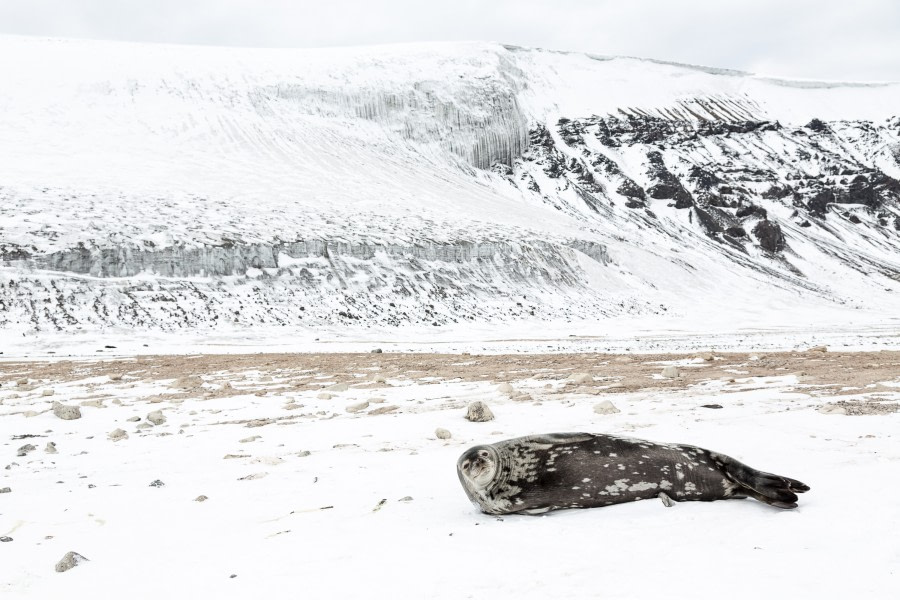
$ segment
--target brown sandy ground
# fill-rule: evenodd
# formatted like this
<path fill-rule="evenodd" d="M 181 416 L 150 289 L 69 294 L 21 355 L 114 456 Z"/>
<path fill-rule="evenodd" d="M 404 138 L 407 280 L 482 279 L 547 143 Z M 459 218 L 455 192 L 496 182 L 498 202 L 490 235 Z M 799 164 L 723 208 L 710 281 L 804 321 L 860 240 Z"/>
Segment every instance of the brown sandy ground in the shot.
<path fill-rule="evenodd" d="M 858 352 L 830 352 L 823 348 L 802 352 L 665 354 L 542 354 L 498 355 L 393 353 L 339 354 L 265 354 L 170 356 L 144 356 L 109 360 L 0 362 L 0 387 L 25 392 L 53 384 L 97 378 L 97 384 L 114 381 L 126 383 L 171 381 L 157 401 L 201 394 L 208 398 L 253 393 L 260 395 L 290 390 L 303 391 L 338 389 L 344 386 L 359 389 L 388 388 L 387 380 L 423 384 L 451 381 L 480 381 L 498 384 L 519 382 L 564 381 L 563 385 L 546 385 L 541 394 L 567 393 L 605 395 L 636 392 L 671 391 L 715 381 L 727 384 L 740 381 L 742 391 L 757 378 L 795 376 L 797 389 L 828 402 L 842 414 L 875 414 L 899 411 L 900 407 L 895 400 L 900 387 L 900 351 Z M 679 373 L 674 379 L 661 376 L 664 365 L 677 365 Z M 532 400 L 526 392 L 513 392 L 512 399 Z M 855 396 L 852 400 L 842 400 L 840 396 Z M 103 399 L 107 395 L 100 393 L 93 398 Z M 91 400 L 90 394 L 79 399 Z"/>

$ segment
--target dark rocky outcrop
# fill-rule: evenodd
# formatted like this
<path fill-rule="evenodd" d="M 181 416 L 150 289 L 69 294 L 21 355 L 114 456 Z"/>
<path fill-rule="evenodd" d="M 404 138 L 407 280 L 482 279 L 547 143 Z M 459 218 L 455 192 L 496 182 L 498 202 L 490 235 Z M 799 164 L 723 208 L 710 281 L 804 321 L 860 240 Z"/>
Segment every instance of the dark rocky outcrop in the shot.
<path fill-rule="evenodd" d="M 753 235 L 758 239 L 761 248 L 769 252 L 775 253 L 783 251 L 785 247 L 785 239 L 780 226 L 776 223 L 768 220 L 761 220 L 752 230 Z"/>

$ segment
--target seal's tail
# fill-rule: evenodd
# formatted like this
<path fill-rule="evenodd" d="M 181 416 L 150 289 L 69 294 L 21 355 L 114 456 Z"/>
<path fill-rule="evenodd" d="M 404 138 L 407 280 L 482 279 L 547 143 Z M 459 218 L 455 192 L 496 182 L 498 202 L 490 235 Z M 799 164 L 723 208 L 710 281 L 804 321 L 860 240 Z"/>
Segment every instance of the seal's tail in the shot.
<path fill-rule="evenodd" d="M 797 480 L 757 470 L 727 456 L 711 453 L 711 457 L 719 467 L 723 469 L 728 478 L 740 486 L 740 490 L 736 490 L 737 493 L 747 495 L 767 504 L 780 508 L 789 509 L 797 507 L 798 493 L 803 493 L 809 490 L 809 486 Z"/>

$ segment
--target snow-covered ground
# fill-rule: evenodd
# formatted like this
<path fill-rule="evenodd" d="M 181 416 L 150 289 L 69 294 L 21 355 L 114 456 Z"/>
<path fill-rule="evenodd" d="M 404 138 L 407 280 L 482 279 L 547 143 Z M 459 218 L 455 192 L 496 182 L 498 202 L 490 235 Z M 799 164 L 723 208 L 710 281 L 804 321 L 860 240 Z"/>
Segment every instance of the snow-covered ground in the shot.
<path fill-rule="evenodd" d="M 659 596 L 751 599 L 775 593 L 780 597 L 893 599 L 900 591 L 900 541 L 898 412 L 857 416 L 817 410 L 838 400 L 893 406 L 900 400 L 897 353 L 843 354 L 813 352 L 802 355 L 719 355 L 711 362 L 686 356 L 645 361 L 639 357 L 555 358 L 537 369 L 533 357 L 511 356 L 362 354 L 332 363 L 328 355 L 210 358 L 157 357 L 100 362 L 3 363 L 0 396 L 0 449 L 4 455 L 0 489 L 0 535 L 13 539 L 0 545 L 0 589 L 4 598 L 208 597 L 323 598 L 655 598 Z M 482 515 L 469 504 L 456 478 L 455 459 L 469 446 L 530 433 L 581 430 L 695 444 L 727 453 L 755 467 L 797 478 L 812 486 L 795 511 L 780 511 L 751 500 L 679 504 L 668 510 L 657 500 L 535 517 Z M 463 418 L 467 402 L 485 400 L 497 417 L 489 423 L 470 423 Z M 50 410 L 52 401 L 81 406 L 81 419 L 61 421 Z M 90 559 L 69 571 L 56 574 L 53 565 L 71 550 Z M 684 380 L 664 380 L 658 375 L 664 364 L 680 364 Z M 853 389 L 833 384 L 835 371 L 855 373 Z M 599 416 L 592 407 L 605 398 L 622 412 Z M 151 426 L 146 416 L 160 409 L 166 422 Z M 576 370 L 592 376 L 593 383 L 571 383 Z M 439 426 L 453 433 L 448 441 L 434 437 Z M 115 442 L 108 435 L 119 428 L 128 436 Z M 15 455 L 27 443 L 37 447 L 22 457 Z M 345 409 L 368 402 L 358 413 Z M 52 441 L 58 453 L 44 451 Z"/>

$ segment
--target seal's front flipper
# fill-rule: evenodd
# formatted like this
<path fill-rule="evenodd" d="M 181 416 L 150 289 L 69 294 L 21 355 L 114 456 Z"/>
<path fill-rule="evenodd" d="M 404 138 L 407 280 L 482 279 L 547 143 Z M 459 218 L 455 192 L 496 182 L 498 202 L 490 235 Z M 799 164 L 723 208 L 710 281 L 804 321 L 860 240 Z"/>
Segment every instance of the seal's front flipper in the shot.
<path fill-rule="evenodd" d="M 672 507 L 675 505 L 675 501 L 664 492 L 660 492 L 657 497 L 661 500 L 665 507 Z"/>
<path fill-rule="evenodd" d="M 811 489 L 806 484 L 794 479 L 756 470 L 738 461 L 727 456 L 714 453 L 710 453 L 711 457 L 719 467 L 723 469 L 729 479 L 740 486 L 735 495 L 744 494 L 775 507 L 788 509 L 797 507 L 798 493 L 803 493 Z"/>

